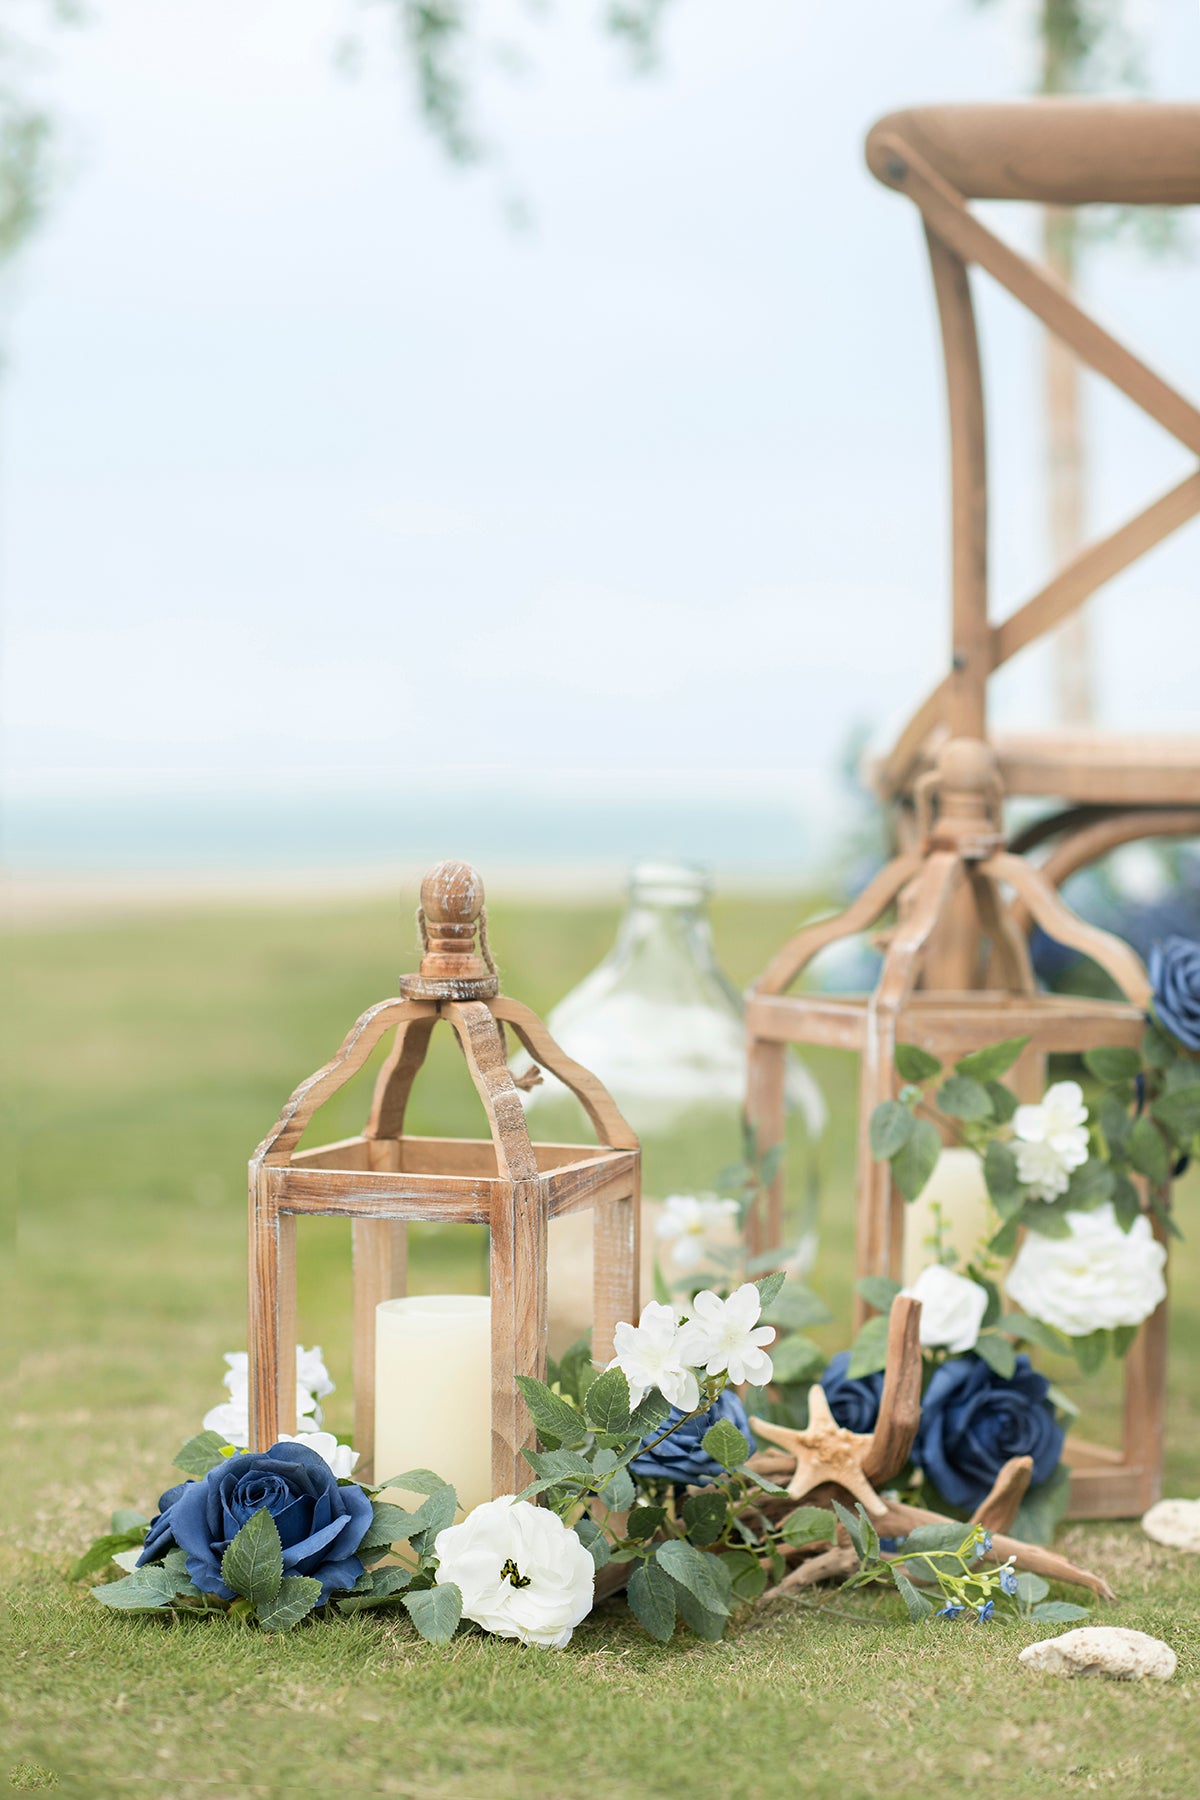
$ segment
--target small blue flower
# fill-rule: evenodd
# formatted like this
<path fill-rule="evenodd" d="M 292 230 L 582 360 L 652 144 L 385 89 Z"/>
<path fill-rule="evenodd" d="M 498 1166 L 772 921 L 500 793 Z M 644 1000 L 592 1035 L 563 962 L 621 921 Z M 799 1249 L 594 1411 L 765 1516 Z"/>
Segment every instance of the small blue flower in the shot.
<path fill-rule="evenodd" d="M 994 1614 L 995 1603 L 991 1598 L 977 1608 L 977 1618 L 978 1622 L 983 1623 L 988 1622 Z"/>
<path fill-rule="evenodd" d="M 944 1607 L 935 1613 L 933 1617 L 953 1619 L 962 1613 L 965 1609 L 963 1605 L 958 1603 L 948 1602 Z"/>
<path fill-rule="evenodd" d="M 983 1555 L 990 1553 L 993 1543 L 993 1537 L 991 1532 L 985 1531 L 980 1546 L 980 1553 Z"/>
<path fill-rule="evenodd" d="M 1009 1567 L 1001 1570 L 999 1576 L 1000 1586 L 1003 1592 L 1010 1596 L 1015 1596 L 1018 1591 L 1018 1583 L 1015 1571 Z"/>

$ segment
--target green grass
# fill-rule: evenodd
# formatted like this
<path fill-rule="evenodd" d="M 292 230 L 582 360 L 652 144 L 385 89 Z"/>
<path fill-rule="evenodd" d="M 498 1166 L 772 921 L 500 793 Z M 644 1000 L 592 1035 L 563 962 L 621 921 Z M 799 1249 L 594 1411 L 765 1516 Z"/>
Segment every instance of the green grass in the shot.
<path fill-rule="evenodd" d="M 1068 1527 L 1062 1546 L 1112 1576 L 1121 1600 L 1105 1617 L 1167 1637 L 1181 1658 L 1177 1681 L 1162 1690 L 1035 1680 L 1014 1661 L 1028 1628 L 907 1628 L 885 1601 L 855 1601 L 856 1619 L 782 1602 L 758 1610 L 715 1647 L 684 1636 L 663 1651 L 615 1613 L 593 1617 L 560 1656 L 470 1637 L 432 1651 L 399 1622 L 369 1615 L 272 1639 L 199 1620 L 137 1622 L 104 1613 L 64 1579 L 68 1562 L 118 1505 L 148 1506 L 171 1477 L 170 1455 L 219 1395 L 220 1352 L 244 1343 L 244 1162 L 295 1082 L 326 1059 L 357 1012 L 389 991 L 414 954 L 413 931 L 389 906 L 228 910 L 14 936 L 6 1100 L 18 1141 L 19 1261 L 12 1306 L 24 1353 L 7 1401 L 3 1571 L 9 1601 L 3 1657 L 6 1716 L 0 1771 L 17 1785 L 27 1764 L 54 1772 L 60 1792 L 90 1800 L 134 1792 L 223 1796 L 330 1791 L 472 1800 L 554 1800 L 568 1794 L 831 1796 L 1127 1792 L 1191 1797 L 1200 1747 L 1200 1561 L 1152 1546 L 1134 1526 Z M 495 905 L 491 928 L 509 989 L 543 1011 L 600 956 L 612 933 L 609 908 Z M 1175 1258 L 1168 1492 L 1199 1490 L 1200 1230 L 1184 1204 L 1189 1241 Z M 832 1108 L 817 1284 L 845 1322 L 851 1267 L 852 1066 L 835 1056 L 818 1064 Z M 348 1432 L 348 1242 L 344 1230 L 314 1223 L 301 1239 L 301 1338 L 321 1342 L 340 1385 L 330 1422 Z M 728 899 L 716 913 L 721 959 L 740 982 L 796 923 L 794 903 Z M 443 1044 L 413 1100 L 413 1130 L 477 1133 L 482 1116 L 454 1051 Z M 428 1230 L 413 1251 L 417 1283 L 471 1285 L 482 1265 L 470 1231 Z M 356 1131 L 366 1107 L 370 1070 L 321 1115 L 316 1138 Z M 1088 1407 L 1100 1422 L 1114 1407 L 1111 1389 Z"/>

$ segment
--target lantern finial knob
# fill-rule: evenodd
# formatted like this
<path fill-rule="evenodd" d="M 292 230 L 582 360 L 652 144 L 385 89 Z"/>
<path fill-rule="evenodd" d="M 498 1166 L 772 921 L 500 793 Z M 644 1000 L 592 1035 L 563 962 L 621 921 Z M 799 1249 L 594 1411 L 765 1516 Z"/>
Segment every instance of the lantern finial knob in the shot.
<path fill-rule="evenodd" d="M 490 998 L 498 993 L 498 978 L 487 945 L 483 882 L 477 870 L 468 863 L 449 859 L 430 868 L 421 885 L 421 902 L 418 914 L 424 952 L 418 974 L 401 976 L 400 991 L 405 997 L 460 1000 Z"/>

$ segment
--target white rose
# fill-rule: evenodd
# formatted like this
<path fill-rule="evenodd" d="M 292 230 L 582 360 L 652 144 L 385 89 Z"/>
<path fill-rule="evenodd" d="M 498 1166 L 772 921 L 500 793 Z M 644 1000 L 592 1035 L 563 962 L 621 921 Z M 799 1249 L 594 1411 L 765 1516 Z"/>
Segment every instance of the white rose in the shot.
<path fill-rule="evenodd" d="M 1086 1213 L 1072 1212 L 1065 1215 L 1072 1231 L 1069 1238 L 1050 1238 L 1034 1232 L 1028 1233 L 1006 1278 L 1007 1293 L 1021 1310 L 1072 1337 L 1085 1336 L 1097 1330 L 1139 1325 L 1166 1298 L 1165 1249 L 1154 1237 L 1147 1218 L 1138 1217 L 1128 1235 L 1121 1230 L 1110 1205 Z"/>
<path fill-rule="evenodd" d="M 462 1523 L 442 1529 L 433 1546 L 439 1561 L 436 1582 L 457 1584 L 463 1596 L 463 1615 L 490 1633 L 544 1649 L 565 1647 L 577 1625 L 591 1612 L 594 1598 L 594 1560 L 575 1533 L 552 1512 L 506 1495 L 475 1507 Z"/>
<path fill-rule="evenodd" d="M 328 1465 L 337 1479 L 350 1479 L 360 1455 L 349 1444 L 339 1443 L 332 1432 L 320 1430 L 307 1432 L 297 1436 L 279 1433 L 276 1441 L 301 1443 L 318 1454 Z"/>
<path fill-rule="evenodd" d="M 614 1332 L 615 1355 L 608 1368 L 619 1367 L 629 1384 L 631 1404 L 636 1407 L 648 1391 L 656 1388 L 674 1406 L 685 1412 L 695 1410 L 699 1401 L 699 1387 L 694 1371 L 686 1366 L 680 1355 L 680 1327 L 676 1310 L 665 1303 L 650 1301 L 644 1306 L 637 1327 L 628 1322 L 618 1322 Z"/>
<path fill-rule="evenodd" d="M 905 1296 L 914 1298 L 921 1303 L 920 1344 L 928 1348 L 946 1348 L 956 1355 L 971 1350 L 976 1343 L 988 1303 L 987 1291 L 977 1283 L 940 1264 L 932 1264 L 922 1270 L 915 1283 L 902 1291 Z"/>

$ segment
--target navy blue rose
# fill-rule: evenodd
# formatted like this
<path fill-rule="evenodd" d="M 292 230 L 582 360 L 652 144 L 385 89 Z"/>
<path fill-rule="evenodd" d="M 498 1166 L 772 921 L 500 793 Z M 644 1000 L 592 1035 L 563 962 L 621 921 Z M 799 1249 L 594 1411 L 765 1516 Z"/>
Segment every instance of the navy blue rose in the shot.
<path fill-rule="evenodd" d="M 851 1352 L 844 1351 L 832 1357 L 821 1378 L 821 1385 L 834 1418 L 838 1425 L 856 1432 L 865 1433 L 872 1431 L 876 1425 L 884 1379 L 882 1370 L 860 1378 L 847 1375 Z"/>
<path fill-rule="evenodd" d="M 1200 944 L 1183 936 L 1173 935 L 1152 947 L 1149 960 L 1149 973 L 1152 986 L 1155 1012 L 1162 1025 L 1188 1049 L 1200 1051 Z"/>
<path fill-rule="evenodd" d="M 1033 1369 L 1028 1356 L 1018 1355 L 1013 1376 L 1005 1381 L 979 1357 L 969 1355 L 946 1361 L 936 1370 L 923 1397 L 921 1422 L 911 1457 L 950 1505 L 966 1509 L 973 1508 L 986 1497 L 1000 1468 L 1009 1458 L 1028 1455 L 1033 1459 L 1032 1484 L 1047 1480 L 1060 1462 L 1065 1434 L 1047 1398 L 1049 1382 Z"/>
<path fill-rule="evenodd" d="M 705 1485 L 720 1479 L 728 1472 L 702 1450 L 701 1444 L 705 1433 L 720 1420 L 729 1420 L 740 1431 L 750 1452 L 756 1448 L 743 1405 L 733 1388 L 725 1388 L 708 1411 L 688 1420 L 653 1449 L 640 1453 L 629 1465 L 632 1475 L 642 1479 L 665 1479 L 680 1485 Z M 642 1441 L 647 1446 L 686 1414 L 673 1407 L 667 1420 Z"/>
<path fill-rule="evenodd" d="M 306 1575 L 322 1582 L 321 1605 L 333 1591 L 353 1588 L 364 1567 L 355 1552 L 373 1519 L 372 1503 L 359 1485 L 341 1487 L 329 1466 L 316 1452 L 300 1444 L 281 1441 L 265 1452 L 234 1455 L 210 1470 L 202 1480 L 182 1482 L 160 1496 L 160 1512 L 151 1524 L 138 1566 L 161 1559 L 173 1545 L 185 1550 L 189 1577 L 198 1588 L 227 1600 L 235 1597 L 220 1575 L 224 1550 L 248 1520 L 265 1507 L 274 1520 L 282 1545 L 284 1575 Z"/>

